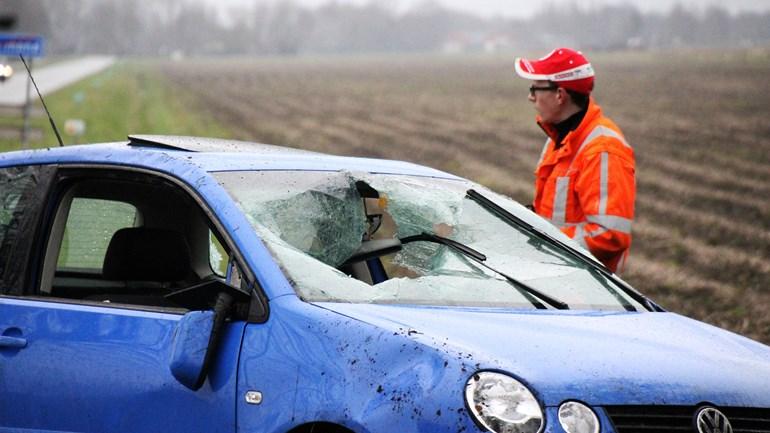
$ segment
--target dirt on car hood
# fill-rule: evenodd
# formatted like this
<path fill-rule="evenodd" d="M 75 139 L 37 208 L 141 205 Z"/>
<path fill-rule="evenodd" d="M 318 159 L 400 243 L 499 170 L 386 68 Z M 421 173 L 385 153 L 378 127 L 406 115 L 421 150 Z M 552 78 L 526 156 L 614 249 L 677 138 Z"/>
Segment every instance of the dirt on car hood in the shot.
<path fill-rule="evenodd" d="M 593 405 L 647 404 L 692 405 L 706 402 L 723 406 L 770 407 L 770 347 L 706 324 L 672 313 L 646 313 L 567 311 L 521 311 L 448 307 L 416 307 L 388 305 L 323 303 L 323 307 L 352 318 L 404 335 L 451 357 L 461 354 L 479 369 L 503 370 L 526 382 L 546 405 L 556 405 L 567 399 L 577 399 Z"/>

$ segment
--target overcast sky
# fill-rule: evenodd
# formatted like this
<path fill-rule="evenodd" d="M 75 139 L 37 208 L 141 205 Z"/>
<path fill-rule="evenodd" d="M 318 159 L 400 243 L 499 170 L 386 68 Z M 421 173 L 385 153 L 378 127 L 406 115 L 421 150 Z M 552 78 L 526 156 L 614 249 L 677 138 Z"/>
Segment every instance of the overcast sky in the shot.
<path fill-rule="evenodd" d="M 680 4 L 690 9 L 697 9 L 704 10 L 711 5 L 717 5 L 733 13 L 742 12 L 761 12 L 770 11 L 770 0 L 546 0 L 542 1 L 522 0 L 430 0 L 453 9 L 474 13 L 487 17 L 498 15 L 509 17 L 527 18 L 539 10 L 545 5 L 560 5 L 577 4 L 583 7 L 599 6 L 607 4 L 633 4 L 640 10 L 646 12 L 652 11 L 667 12 L 676 4 Z M 426 0 L 374 0 L 378 4 L 387 5 L 397 10 L 406 10 Z M 257 3 L 273 3 L 287 0 L 205 0 L 209 2 L 223 7 Z M 331 0 L 290 0 L 297 4 L 311 7 L 315 7 L 329 2 Z M 339 3 L 364 4 L 372 2 L 373 0 L 335 0 Z"/>

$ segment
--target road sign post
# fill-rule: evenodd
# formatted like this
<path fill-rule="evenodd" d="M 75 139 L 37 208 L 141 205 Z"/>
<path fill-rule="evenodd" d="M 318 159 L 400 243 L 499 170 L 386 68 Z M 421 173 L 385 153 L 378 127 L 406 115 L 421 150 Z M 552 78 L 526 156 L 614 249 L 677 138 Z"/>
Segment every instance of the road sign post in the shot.
<path fill-rule="evenodd" d="M 0 33 L 0 56 L 17 57 L 22 56 L 29 59 L 29 66 L 31 71 L 33 63 L 31 59 L 43 56 L 44 50 L 44 38 L 38 35 L 7 33 Z M 25 104 L 23 108 L 23 118 L 21 134 L 21 142 L 22 148 L 26 148 L 28 139 L 29 129 L 29 120 L 31 105 L 31 80 L 28 76 L 27 80 Z"/>

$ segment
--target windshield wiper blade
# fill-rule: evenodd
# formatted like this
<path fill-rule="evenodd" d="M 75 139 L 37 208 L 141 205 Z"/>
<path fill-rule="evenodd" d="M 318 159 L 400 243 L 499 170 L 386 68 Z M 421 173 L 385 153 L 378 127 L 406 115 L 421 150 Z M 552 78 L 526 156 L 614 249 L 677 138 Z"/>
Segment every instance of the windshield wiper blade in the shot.
<path fill-rule="evenodd" d="M 402 244 L 405 244 L 416 241 L 426 241 L 445 245 L 454 250 L 459 252 L 475 261 L 479 265 L 501 276 L 520 290 L 533 297 L 538 298 L 552 307 L 558 309 L 570 309 L 567 304 L 542 292 L 484 263 L 486 259 L 485 255 L 470 247 L 454 240 L 434 234 L 426 232 L 419 234 L 406 237 L 400 239 Z M 534 302 L 535 300 L 529 299 L 537 307 L 539 303 Z"/>
<path fill-rule="evenodd" d="M 603 265 L 597 262 L 591 257 L 560 240 L 537 228 L 506 210 L 488 198 L 473 189 L 467 191 L 467 197 L 500 218 L 504 221 L 510 224 L 520 228 L 542 240 L 559 247 L 580 262 L 587 265 L 591 268 L 616 284 L 628 295 L 633 299 L 645 306 L 651 311 L 664 311 L 642 294 L 619 278 Z"/>
<path fill-rule="evenodd" d="M 405 237 L 400 239 L 401 243 L 405 244 L 416 241 L 426 241 L 446 245 L 462 251 L 466 255 L 473 258 L 478 261 L 484 261 L 488 258 L 485 255 L 466 245 L 451 239 L 427 232 L 423 232 L 419 234 Z"/>

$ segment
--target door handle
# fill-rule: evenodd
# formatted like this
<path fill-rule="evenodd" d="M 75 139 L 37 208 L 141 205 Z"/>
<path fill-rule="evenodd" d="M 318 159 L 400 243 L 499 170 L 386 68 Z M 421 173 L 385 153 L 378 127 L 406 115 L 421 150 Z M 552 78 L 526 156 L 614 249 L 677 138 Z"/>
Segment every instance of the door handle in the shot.
<path fill-rule="evenodd" d="M 16 349 L 25 348 L 27 344 L 27 340 L 23 338 L 15 337 L 4 336 L 0 336 L 0 347 L 18 348 Z"/>

